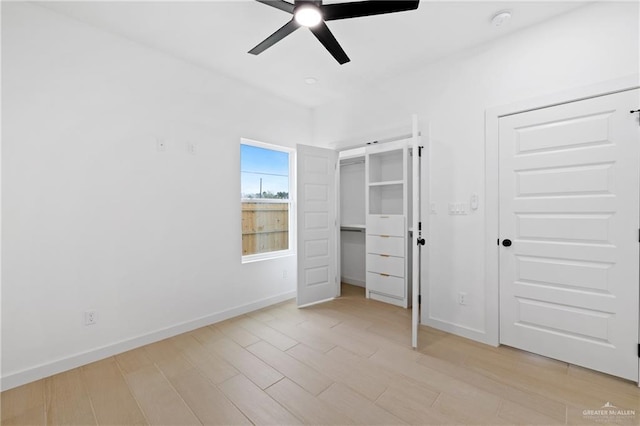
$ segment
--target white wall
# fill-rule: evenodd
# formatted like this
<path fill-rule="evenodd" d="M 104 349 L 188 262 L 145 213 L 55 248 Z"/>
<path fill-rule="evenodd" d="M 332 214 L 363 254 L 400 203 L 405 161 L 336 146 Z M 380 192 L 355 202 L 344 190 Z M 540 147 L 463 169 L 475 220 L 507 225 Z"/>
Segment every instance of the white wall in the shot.
<path fill-rule="evenodd" d="M 348 99 L 318 108 L 314 113 L 314 140 L 316 144 L 331 146 L 351 145 L 356 142 L 410 132 L 410 113 L 417 112 L 425 129 L 428 122 L 431 128 L 431 155 L 429 175 L 423 177 L 423 187 L 429 186 L 431 201 L 436 207 L 436 213 L 429 215 L 429 231 L 430 261 L 422 267 L 428 271 L 429 288 L 422 300 L 428 304 L 422 322 L 482 341 L 496 343 L 497 327 L 488 322 L 488 312 L 497 310 L 497 300 L 485 300 L 486 289 L 496 283 L 485 283 L 484 246 L 485 211 L 482 202 L 478 211 L 465 216 L 448 216 L 447 205 L 452 202 L 469 202 L 470 195 L 476 191 L 484 201 L 484 115 L 487 108 L 636 74 L 639 70 L 639 5 L 635 2 L 590 5 L 499 40 L 402 74 L 387 83 Z M 468 306 L 457 305 L 456 294 L 460 291 L 467 293 Z"/>
<path fill-rule="evenodd" d="M 311 111 L 216 74 L 211 73 L 33 5 L 4 2 L 2 6 L 2 161 L 3 246 L 2 259 L 2 384 L 4 389 L 163 337 L 295 295 L 295 257 L 241 265 L 239 143 L 241 137 L 290 146 L 311 141 Z M 98 312 L 98 325 L 84 326 L 83 311 L 91 309 Z M 156 137 L 167 140 L 167 152 L 156 151 Z M 197 144 L 195 156 L 187 151 L 188 142 Z"/>

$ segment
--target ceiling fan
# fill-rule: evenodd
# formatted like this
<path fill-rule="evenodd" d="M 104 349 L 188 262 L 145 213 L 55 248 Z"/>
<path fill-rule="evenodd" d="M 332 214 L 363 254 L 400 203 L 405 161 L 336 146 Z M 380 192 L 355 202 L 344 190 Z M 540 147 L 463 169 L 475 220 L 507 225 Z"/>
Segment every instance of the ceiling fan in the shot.
<path fill-rule="evenodd" d="M 328 21 L 391 13 L 418 9 L 419 0 L 407 1 L 400 0 L 392 1 L 361 1 L 342 3 L 323 4 L 321 0 L 294 0 L 293 4 L 283 0 L 255 0 L 259 2 L 289 13 L 293 15 L 291 20 L 247 53 L 258 55 L 293 32 L 301 26 L 307 27 L 341 65 L 351 61 L 324 22 Z"/>

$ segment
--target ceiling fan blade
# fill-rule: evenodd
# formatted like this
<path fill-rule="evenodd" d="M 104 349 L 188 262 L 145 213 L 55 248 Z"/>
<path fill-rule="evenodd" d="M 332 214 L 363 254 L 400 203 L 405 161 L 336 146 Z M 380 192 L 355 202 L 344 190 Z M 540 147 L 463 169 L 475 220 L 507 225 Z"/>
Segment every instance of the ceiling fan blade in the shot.
<path fill-rule="evenodd" d="M 256 1 L 273 7 L 289 13 L 293 14 L 294 10 L 294 4 L 292 4 L 283 0 L 256 0 Z"/>
<path fill-rule="evenodd" d="M 361 1 L 345 3 L 330 4 L 322 5 L 321 10 L 324 21 L 336 20 L 359 17 L 390 13 L 413 10 L 417 9 L 419 5 L 419 0 L 407 1 L 400 0 L 396 1 Z"/>
<path fill-rule="evenodd" d="M 324 22 L 320 22 L 317 26 L 313 27 L 309 27 L 310 30 L 331 54 L 341 65 L 350 61 L 350 60 L 329 29 Z"/>
<path fill-rule="evenodd" d="M 293 19 L 276 31 L 271 35 L 248 52 L 248 53 L 252 54 L 257 55 L 261 53 L 265 50 L 277 43 L 297 29 L 300 25 Z"/>

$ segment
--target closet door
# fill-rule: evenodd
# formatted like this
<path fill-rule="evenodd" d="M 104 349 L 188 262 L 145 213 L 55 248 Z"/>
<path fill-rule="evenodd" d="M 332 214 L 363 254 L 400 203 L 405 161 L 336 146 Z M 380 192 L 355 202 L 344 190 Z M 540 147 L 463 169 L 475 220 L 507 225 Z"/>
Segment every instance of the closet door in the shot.
<path fill-rule="evenodd" d="M 638 354 L 639 246 L 638 242 L 640 175 L 639 127 L 637 118 L 628 111 L 638 109 L 640 90 L 633 90 L 540 109 L 500 118 L 500 343 L 632 380 L 638 380 Z"/>
<path fill-rule="evenodd" d="M 298 242 L 297 246 L 298 256 L 297 306 L 309 305 L 336 297 L 339 293 L 339 284 L 337 270 L 337 219 L 336 175 L 337 151 L 297 144 L 297 160 Z"/>

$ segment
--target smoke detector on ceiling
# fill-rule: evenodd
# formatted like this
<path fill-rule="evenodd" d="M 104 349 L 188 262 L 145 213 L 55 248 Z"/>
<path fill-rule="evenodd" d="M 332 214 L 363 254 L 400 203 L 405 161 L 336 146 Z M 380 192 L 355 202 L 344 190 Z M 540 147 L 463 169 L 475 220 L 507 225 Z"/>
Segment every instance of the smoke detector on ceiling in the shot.
<path fill-rule="evenodd" d="M 503 26 L 509 22 L 513 14 L 509 11 L 501 11 L 497 13 L 496 13 L 491 20 L 492 25 L 496 27 L 500 27 Z"/>

